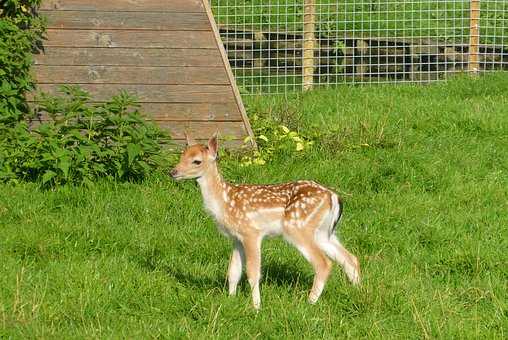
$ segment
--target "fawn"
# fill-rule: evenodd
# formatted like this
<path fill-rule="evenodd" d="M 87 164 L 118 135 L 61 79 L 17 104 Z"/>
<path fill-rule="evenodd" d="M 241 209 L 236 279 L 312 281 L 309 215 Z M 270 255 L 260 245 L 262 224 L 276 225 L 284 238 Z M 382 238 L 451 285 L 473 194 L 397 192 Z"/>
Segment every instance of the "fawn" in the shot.
<path fill-rule="evenodd" d="M 282 234 L 287 241 L 295 246 L 312 265 L 315 272 L 313 285 L 308 298 L 310 303 L 315 303 L 321 294 L 330 273 L 333 260 L 341 265 L 352 284 L 360 284 L 360 271 L 358 259 L 343 247 L 335 235 L 335 230 L 342 213 L 342 204 L 337 194 L 313 181 L 299 181 L 283 184 L 259 185 L 234 185 L 224 181 L 217 166 L 218 139 L 216 134 L 208 140 L 208 146 L 198 144 L 186 135 L 187 147 L 182 154 L 179 162 L 169 174 L 176 180 L 196 179 L 200 187 L 206 209 L 215 219 L 221 232 L 233 240 L 234 246 L 228 269 L 229 295 L 235 295 L 238 283 L 242 274 L 242 269 L 245 265 L 247 276 L 251 289 L 254 308 L 259 309 L 261 304 L 259 287 L 261 256 L 261 243 L 264 236 Z"/>

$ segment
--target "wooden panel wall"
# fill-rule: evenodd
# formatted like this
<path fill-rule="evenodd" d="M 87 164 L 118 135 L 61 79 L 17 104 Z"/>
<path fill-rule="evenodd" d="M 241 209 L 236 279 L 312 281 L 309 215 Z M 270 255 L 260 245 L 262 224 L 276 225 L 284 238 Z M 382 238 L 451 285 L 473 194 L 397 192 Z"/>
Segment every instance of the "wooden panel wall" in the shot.
<path fill-rule="evenodd" d="M 207 0 L 44 0 L 39 11 L 48 18 L 47 39 L 44 44 L 44 53 L 36 55 L 34 70 L 39 89 L 48 92 L 55 92 L 59 84 L 77 84 L 91 93 L 96 101 L 102 101 L 124 89 L 134 94 L 138 97 L 144 111 L 162 127 L 168 129 L 174 139 L 183 141 L 183 130 L 189 131 L 196 139 L 205 139 L 218 129 L 222 136 L 229 136 L 234 140 L 240 140 L 252 133 L 221 42 Z"/>

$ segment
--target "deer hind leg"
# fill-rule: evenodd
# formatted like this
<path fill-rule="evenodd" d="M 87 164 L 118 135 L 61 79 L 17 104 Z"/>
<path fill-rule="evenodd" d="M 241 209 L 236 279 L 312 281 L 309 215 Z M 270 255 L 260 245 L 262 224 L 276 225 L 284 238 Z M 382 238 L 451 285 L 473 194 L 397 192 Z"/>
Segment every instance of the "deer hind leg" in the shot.
<path fill-rule="evenodd" d="M 360 264 L 356 256 L 350 253 L 339 241 L 335 235 L 330 235 L 329 242 L 332 247 L 330 247 L 332 250 L 331 255 L 334 255 L 334 259 L 342 266 L 348 278 L 353 284 L 358 285 L 360 282 Z"/>
<path fill-rule="evenodd" d="M 317 302 L 323 290 L 331 271 L 332 264 L 325 254 L 316 243 L 312 235 L 306 235 L 306 231 L 296 230 L 292 230 L 291 233 L 286 234 L 286 239 L 297 248 L 300 252 L 309 262 L 313 267 L 315 273 L 312 287 L 309 294 L 308 299 L 309 303 L 313 304 Z"/>
<path fill-rule="evenodd" d="M 352 283 L 356 285 L 360 283 L 360 266 L 357 257 L 350 253 L 338 240 L 334 234 L 330 235 L 329 228 L 331 226 L 327 225 L 316 230 L 315 238 L 319 246 L 330 258 L 338 263 L 342 267 L 348 278 Z"/>
<path fill-rule="evenodd" d="M 245 255 L 244 250 L 242 245 L 239 241 L 235 241 L 234 246 L 229 265 L 228 272 L 229 295 L 235 295 L 236 293 L 237 287 L 242 275 L 242 268 L 245 263 Z"/>
<path fill-rule="evenodd" d="M 260 309 L 261 303 L 259 284 L 261 273 L 261 245 L 262 237 L 258 235 L 254 236 L 248 237 L 243 240 L 243 248 L 245 252 L 246 268 L 247 277 L 251 288 L 253 305 L 255 309 Z"/>

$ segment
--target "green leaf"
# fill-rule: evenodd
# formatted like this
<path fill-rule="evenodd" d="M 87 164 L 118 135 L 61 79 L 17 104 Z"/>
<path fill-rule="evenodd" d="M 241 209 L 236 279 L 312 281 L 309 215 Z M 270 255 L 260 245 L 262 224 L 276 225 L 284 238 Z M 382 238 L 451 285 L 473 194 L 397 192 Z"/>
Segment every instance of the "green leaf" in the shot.
<path fill-rule="evenodd" d="M 128 164 L 131 165 L 135 158 L 139 155 L 141 151 L 141 147 L 137 144 L 135 144 L 129 143 L 127 146 L 128 160 Z"/>
<path fill-rule="evenodd" d="M 262 140 L 266 142 L 270 141 L 269 140 L 265 135 L 262 134 L 258 136 L 258 139 Z"/>
<path fill-rule="evenodd" d="M 71 165 L 71 162 L 69 158 L 68 157 L 64 157 L 60 159 L 58 163 L 58 167 L 62 172 L 64 176 L 65 179 L 68 179 L 69 170 Z"/>
<path fill-rule="evenodd" d="M 55 177 L 57 175 L 54 171 L 50 170 L 46 170 L 42 178 L 42 183 L 45 184 Z"/>

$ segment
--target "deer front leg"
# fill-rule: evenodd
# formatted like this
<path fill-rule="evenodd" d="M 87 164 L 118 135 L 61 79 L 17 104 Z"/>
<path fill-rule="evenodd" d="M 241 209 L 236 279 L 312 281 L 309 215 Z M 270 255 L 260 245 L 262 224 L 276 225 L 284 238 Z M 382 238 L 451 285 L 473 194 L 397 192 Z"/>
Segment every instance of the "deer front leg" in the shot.
<path fill-rule="evenodd" d="M 258 310 L 260 309 L 261 303 L 259 284 L 261 273 L 260 274 L 261 258 L 261 236 L 256 236 L 254 237 L 246 238 L 243 242 L 243 246 L 245 251 L 246 263 L 246 270 L 249 283 L 251 288 L 253 304 L 254 308 Z"/>
<path fill-rule="evenodd" d="M 234 248 L 231 257 L 229 265 L 228 273 L 229 295 L 235 295 L 236 293 L 237 287 L 242 275 L 242 268 L 245 261 L 245 255 L 244 250 L 242 244 L 238 241 L 234 241 Z"/>

